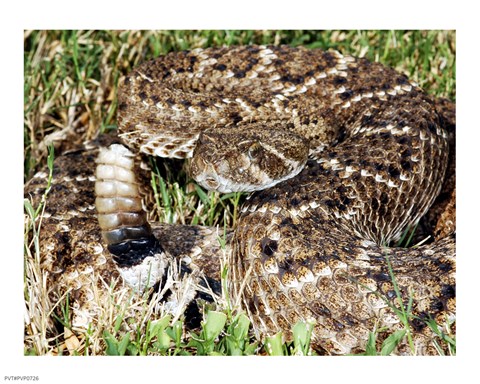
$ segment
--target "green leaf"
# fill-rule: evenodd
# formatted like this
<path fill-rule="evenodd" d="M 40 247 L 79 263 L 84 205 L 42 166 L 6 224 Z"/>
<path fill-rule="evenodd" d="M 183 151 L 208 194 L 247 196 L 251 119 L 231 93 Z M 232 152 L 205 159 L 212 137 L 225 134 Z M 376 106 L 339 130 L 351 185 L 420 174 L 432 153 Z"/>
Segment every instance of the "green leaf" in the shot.
<path fill-rule="evenodd" d="M 241 313 L 236 319 L 233 324 L 233 328 L 231 333 L 232 333 L 235 339 L 239 341 L 244 339 L 247 337 L 250 324 L 250 321 L 248 317 L 243 313 Z"/>
<path fill-rule="evenodd" d="M 157 335 L 157 339 L 158 347 L 161 349 L 166 349 L 170 347 L 170 343 L 172 339 L 170 337 L 166 332 L 165 329 L 161 329 L 163 330 Z"/>
<path fill-rule="evenodd" d="M 310 322 L 306 323 L 302 321 L 298 321 L 292 329 L 293 335 L 294 353 L 297 354 L 307 355 L 309 352 L 311 338 L 313 330 L 314 323 Z"/>
<path fill-rule="evenodd" d="M 258 344 L 256 341 L 255 343 L 249 344 L 246 346 L 243 352 L 244 355 L 251 355 L 255 354 L 256 350 L 257 350 Z"/>
<path fill-rule="evenodd" d="M 198 335 L 192 331 L 190 340 L 188 342 L 187 347 L 192 347 L 196 349 L 196 355 L 202 356 L 206 354 L 207 352 L 205 347 L 203 346 L 206 344 L 204 340 Z"/>
<path fill-rule="evenodd" d="M 296 348 L 302 350 L 305 345 L 307 342 L 307 338 L 308 332 L 306 324 L 302 321 L 299 321 L 294 325 L 292 329 L 293 335 L 293 342 Z"/>
<path fill-rule="evenodd" d="M 194 186 L 197 194 L 204 205 L 208 206 L 209 204 L 209 199 L 208 195 L 201 187 L 196 184 Z"/>
<path fill-rule="evenodd" d="M 152 322 L 149 328 L 149 333 L 147 341 L 148 343 L 154 336 L 158 339 L 156 344 L 159 349 L 167 349 L 170 345 L 170 343 L 173 338 L 169 336 L 166 330 L 171 320 L 171 315 L 167 315 L 162 318 L 156 321 L 152 321 Z"/>
<path fill-rule="evenodd" d="M 370 332 L 369 335 L 366 346 L 365 355 L 370 356 L 375 356 L 377 355 L 376 346 L 376 336 L 375 332 Z"/>
<path fill-rule="evenodd" d="M 173 326 L 173 337 L 172 337 L 175 342 L 175 344 L 178 348 L 181 344 L 181 342 L 183 330 L 183 322 L 181 321 L 176 321 Z"/>
<path fill-rule="evenodd" d="M 157 335 L 157 333 L 168 326 L 171 320 L 171 315 L 167 315 L 161 318 L 162 319 L 152 321 L 151 324 L 151 332 L 156 335 Z"/>
<path fill-rule="evenodd" d="M 122 339 L 118 344 L 117 350 L 119 355 L 121 356 L 125 355 L 125 353 L 129 344 L 130 344 L 130 332 L 127 332 Z"/>
<path fill-rule="evenodd" d="M 131 356 L 135 356 L 139 354 L 139 350 L 134 343 L 129 343 L 127 347 L 127 350 Z"/>
<path fill-rule="evenodd" d="M 116 339 L 107 331 L 104 331 L 103 334 L 104 339 L 107 345 L 106 351 L 106 355 L 111 356 L 119 356 L 117 345 L 118 343 Z"/>
<path fill-rule="evenodd" d="M 282 333 L 281 331 L 270 337 L 266 337 L 265 344 L 265 348 L 267 353 L 271 356 L 283 356 L 285 355 L 283 347 Z"/>
<path fill-rule="evenodd" d="M 123 313 L 119 313 L 121 314 L 117 315 L 115 320 L 114 327 L 115 332 L 117 332 L 121 329 L 120 328 L 123 321 Z"/>
<path fill-rule="evenodd" d="M 28 214 L 28 215 L 32 220 L 32 222 L 35 218 L 35 211 L 32 206 L 30 201 L 28 199 L 24 199 L 24 207 Z"/>
<path fill-rule="evenodd" d="M 50 175 L 52 174 L 54 165 L 54 147 L 52 144 L 48 146 L 48 151 L 47 164 L 49 171 Z"/>
<path fill-rule="evenodd" d="M 125 334 L 120 342 L 111 334 L 107 331 L 104 331 L 103 335 L 105 341 L 107 345 L 106 354 L 112 356 L 120 356 L 124 355 L 130 342 L 130 331 Z"/>
<path fill-rule="evenodd" d="M 456 347 L 456 340 L 443 332 L 438 326 L 438 325 L 434 319 L 427 319 L 429 320 L 425 320 L 427 324 L 437 336 L 438 336 L 443 340 L 451 345 L 451 346 L 455 351 Z"/>
<path fill-rule="evenodd" d="M 382 356 L 385 356 L 390 355 L 395 348 L 402 340 L 406 334 L 407 331 L 405 329 L 401 329 L 396 331 L 386 338 L 382 344 L 381 353 Z"/>
<path fill-rule="evenodd" d="M 250 324 L 250 320 L 248 318 L 244 313 L 240 313 L 233 319 L 232 323 L 228 326 L 224 340 L 226 349 L 225 353 L 228 355 L 242 355 L 246 345 L 248 344 L 248 332 Z"/>
<path fill-rule="evenodd" d="M 221 312 L 213 311 L 209 311 L 205 322 L 203 326 L 204 336 L 207 341 L 213 341 L 220 333 L 223 329 L 225 325 L 227 318 L 226 314 Z"/>

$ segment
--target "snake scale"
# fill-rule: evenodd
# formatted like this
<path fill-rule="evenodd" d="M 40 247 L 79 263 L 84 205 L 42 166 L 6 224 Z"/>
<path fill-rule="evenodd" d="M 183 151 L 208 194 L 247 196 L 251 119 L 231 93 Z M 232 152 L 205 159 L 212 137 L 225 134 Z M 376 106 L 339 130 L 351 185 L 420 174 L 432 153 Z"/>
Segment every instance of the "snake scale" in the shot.
<path fill-rule="evenodd" d="M 292 325 L 301 320 L 314 322 L 312 344 L 315 350 L 332 355 L 362 352 L 372 329 L 388 329 L 389 333 L 403 327 L 391 305 L 399 306 L 391 271 L 404 302 L 413 297 L 410 322 L 416 354 L 435 354 L 434 334 L 425 321 L 433 318 L 441 328 L 455 319 L 455 248 L 454 225 L 454 161 L 451 131 L 455 121 L 452 103 L 432 99 L 407 77 L 383 65 L 329 51 L 281 46 L 247 46 L 174 52 L 138 66 L 120 82 L 118 100 L 119 138 L 103 137 L 57 159 L 50 197 L 59 203 L 47 206 L 41 245 L 46 255 L 42 265 L 56 277 L 55 286 L 75 286 L 77 323 L 88 322 L 99 306 L 91 301 L 92 282 L 81 283 L 95 273 L 107 281 L 118 276 L 140 292 L 162 279 L 173 260 L 183 260 L 186 272 L 204 274 L 212 281 L 218 280 L 220 250 L 214 229 L 194 226 L 175 226 L 147 222 L 141 198 L 141 183 L 134 153 L 189 159 L 192 177 L 205 188 L 222 192 L 239 191 L 253 192 L 245 201 L 236 227 L 227 234 L 231 293 L 241 299 L 259 337 L 281 331 L 290 339 Z M 411 248 L 393 247 L 406 230 L 418 224 L 444 187 L 453 200 L 442 205 L 441 213 L 431 210 L 442 225 L 434 242 Z M 26 188 L 26 194 L 38 197 L 45 189 L 45 173 L 35 176 Z M 412 354 L 405 339 L 397 348 L 397 353 Z M 95 214 L 95 194 L 99 223 Z"/>

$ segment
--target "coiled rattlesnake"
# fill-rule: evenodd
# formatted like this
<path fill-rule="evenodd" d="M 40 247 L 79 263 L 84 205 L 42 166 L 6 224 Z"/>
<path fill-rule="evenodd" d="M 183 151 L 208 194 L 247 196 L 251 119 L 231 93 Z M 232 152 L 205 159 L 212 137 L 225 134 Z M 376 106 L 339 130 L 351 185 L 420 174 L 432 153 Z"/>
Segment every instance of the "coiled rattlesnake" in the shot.
<path fill-rule="evenodd" d="M 433 101 L 406 77 L 381 65 L 332 52 L 286 47 L 250 47 L 216 48 L 173 53 L 144 64 L 133 71 L 121 84 L 119 98 L 119 126 L 121 140 L 136 151 L 164 157 L 191 158 L 192 174 L 203 186 L 225 192 L 233 190 L 259 191 L 249 197 L 231 239 L 232 292 L 241 297 L 259 335 L 284 330 L 289 338 L 291 326 L 299 320 L 314 320 L 313 344 L 316 349 L 329 353 L 348 353 L 364 349 L 369 331 L 377 327 L 398 328 L 399 319 L 388 305 L 396 296 L 388 265 L 388 259 L 403 298 L 413 295 L 412 326 L 417 354 L 435 353 L 431 344 L 432 332 L 424 321 L 432 317 L 440 324 L 453 320 L 455 313 L 455 243 L 452 234 L 431 244 L 411 249 L 389 248 L 385 245 L 399 240 L 405 230 L 415 225 L 428 209 L 440 192 L 447 167 L 449 152 L 448 133 Z M 211 229 L 148 225 L 142 211 L 130 151 L 115 145 L 99 158 L 97 172 L 97 207 L 104 238 L 124 279 L 141 290 L 161 279 L 173 256 L 184 257 L 193 254 L 176 245 L 177 234 L 187 233 L 196 251 L 190 269 L 201 270 L 206 256 L 199 251 L 209 249 L 214 261 L 217 254 Z M 58 246 L 71 247 L 71 228 L 93 218 L 91 177 L 72 177 L 71 173 L 65 180 L 89 199 L 70 207 L 69 229 L 49 240 L 48 250 L 58 252 Z M 75 252 L 81 249 L 91 265 L 111 263 L 97 232 L 88 224 L 84 233 L 79 232 Z M 63 272 L 70 267 L 54 256 L 48 267 Z M 75 173 L 71 158 L 68 164 L 59 165 Z M 88 152 L 87 157 L 92 166 L 96 154 Z M 236 143 L 226 141 L 239 132 Z M 101 268 L 114 274 L 115 268 Z M 85 156 L 80 152 L 69 156 Z M 72 204 L 70 195 L 65 204 Z"/>

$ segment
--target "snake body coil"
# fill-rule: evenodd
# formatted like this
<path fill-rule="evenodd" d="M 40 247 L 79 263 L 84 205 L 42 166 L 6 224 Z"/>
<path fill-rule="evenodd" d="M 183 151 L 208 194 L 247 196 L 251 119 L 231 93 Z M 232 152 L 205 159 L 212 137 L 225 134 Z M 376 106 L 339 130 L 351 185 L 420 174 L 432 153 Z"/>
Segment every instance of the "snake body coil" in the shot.
<path fill-rule="evenodd" d="M 234 282 L 260 333 L 288 332 L 298 320 L 316 321 L 313 337 L 317 346 L 329 352 L 346 353 L 364 347 L 371 329 L 400 323 L 387 303 L 395 296 L 386 258 L 390 259 L 403 298 L 412 293 L 416 299 L 413 312 L 420 318 L 453 316 L 453 304 L 450 296 L 454 286 L 453 239 L 423 248 L 408 250 L 383 247 L 400 239 L 404 231 L 418 222 L 440 192 L 448 160 L 448 137 L 432 100 L 404 76 L 383 66 L 336 53 L 285 47 L 240 47 L 199 50 L 171 54 L 144 64 L 133 71 L 120 86 L 119 120 L 121 135 L 126 142 L 144 152 L 165 156 L 194 157 L 193 166 L 204 168 L 213 189 L 225 184 L 225 173 L 246 168 L 240 157 L 254 163 L 251 147 L 274 153 L 276 159 L 263 168 L 273 172 L 292 159 L 301 158 L 287 140 L 272 150 L 272 132 L 291 132 L 302 137 L 308 146 L 309 161 L 299 175 L 255 194 L 245 204 L 234 234 L 232 266 L 235 272 Z M 223 144 L 221 136 L 234 134 L 236 129 L 240 137 L 235 144 Z M 416 341 L 420 349 L 429 344 L 423 336 Z M 201 144 L 209 140 L 210 146 L 193 148 L 197 137 Z M 234 174 L 231 183 L 238 186 L 239 175 Z M 254 132 L 249 142 L 244 132 Z M 285 146 L 287 154 L 278 154 Z"/>

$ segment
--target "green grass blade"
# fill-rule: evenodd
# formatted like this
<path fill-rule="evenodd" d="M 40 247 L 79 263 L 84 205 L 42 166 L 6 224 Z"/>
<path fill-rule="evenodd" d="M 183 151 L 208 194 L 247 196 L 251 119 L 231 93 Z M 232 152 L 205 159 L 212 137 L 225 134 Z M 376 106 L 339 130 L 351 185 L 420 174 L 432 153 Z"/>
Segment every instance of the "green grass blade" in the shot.
<path fill-rule="evenodd" d="M 407 332 L 405 329 L 401 329 L 396 331 L 387 337 L 382 344 L 382 346 L 380 354 L 384 356 L 390 355 L 393 351 L 399 344 L 405 336 Z"/>
<path fill-rule="evenodd" d="M 369 335 L 366 346 L 365 355 L 368 356 L 375 356 L 377 355 L 376 344 L 376 333 L 374 332 L 370 332 Z"/>

